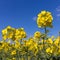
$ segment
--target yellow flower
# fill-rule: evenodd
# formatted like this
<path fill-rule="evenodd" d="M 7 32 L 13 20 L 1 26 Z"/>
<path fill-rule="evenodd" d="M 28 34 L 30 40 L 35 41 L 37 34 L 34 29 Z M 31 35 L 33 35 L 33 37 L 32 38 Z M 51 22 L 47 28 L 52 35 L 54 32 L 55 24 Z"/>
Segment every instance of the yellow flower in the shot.
<path fill-rule="evenodd" d="M 51 48 L 49 46 L 46 50 L 47 53 L 53 53 Z"/>
<path fill-rule="evenodd" d="M 52 36 L 51 39 L 54 39 L 54 36 Z"/>
<path fill-rule="evenodd" d="M 16 55 L 16 50 L 13 50 L 11 53 L 11 55 Z"/>
<path fill-rule="evenodd" d="M 42 45 L 38 45 L 40 51 L 41 50 L 43 49 L 43 45 L 41 44 Z"/>
<path fill-rule="evenodd" d="M 41 33 L 38 31 L 34 33 L 34 37 L 36 38 L 40 38 L 41 37 Z"/>
<path fill-rule="evenodd" d="M 16 41 L 15 42 L 15 48 L 18 49 L 20 48 L 20 42 Z"/>
<path fill-rule="evenodd" d="M 33 40 L 30 40 L 26 41 L 26 46 L 30 46 L 33 42 Z"/>
<path fill-rule="evenodd" d="M 7 54 L 8 51 L 8 47 L 4 47 L 4 50 Z"/>
<path fill-rule="evenodd" d="M 46 11 L 41 11 L 41 14 L 44 15 L 46 14 Z"/>
<path fill-rule="evenodd" d="M 15 34 L 15 35 L 19 35 L 21 33 L 17 28 Z"/>
<path fill-rule="evenodd" d="M 57 47 L 60 41 L 60 37 L 57 37 L 54 42 L 54 43 Z"/>
<path fill-rule="evenodd" d="M 2 36 L 3 40 L 6 40 L 8 38 L 6 37 L 8 36 L 4 35 Z"/>
<path fill-rule="evenodd" d="M 47 43 L 52 44 L 53 44 L 53 42 L 51 38 L 50 37 L 47 41 Z"/>
<path fill-rule="evenodd" d="M 2 30 L 2 35 L 8 34 L 7 33 L 7 29 L 3 29 L 5 30 Z"/>
<path fill-rule="evenodd" d="M 7 29 L 11 29 L 11 26 L 7 26 L 6 30 Z"/>
<path fill-rule="evenodd" d="M 26 32 L 25 31 L 21 31 L 21 35 L 23 39 L 24 38 L 26 37 Z"/>
<path fill-rule="evenodd" d="M 9 39 L 11 39 L 13 36 L 13 32 L 10 32 L 7 37 Z"/>
<path fill-rule="evenodd" d="M 60 49 L 58 49 L 58 53 L 60 53 Z"/>
<path fill-rule="evenodd" d="M 12 60 L 16 60 L 17 59 L 13 57 Z"/>
<path fill-rule="evenodd" d="M 16 29 L 14 37 L 15 37 L 15 40 L 19 40 L 26 37 L 26 33 L 23 28 L 19 28 L 21 29 Z"/>

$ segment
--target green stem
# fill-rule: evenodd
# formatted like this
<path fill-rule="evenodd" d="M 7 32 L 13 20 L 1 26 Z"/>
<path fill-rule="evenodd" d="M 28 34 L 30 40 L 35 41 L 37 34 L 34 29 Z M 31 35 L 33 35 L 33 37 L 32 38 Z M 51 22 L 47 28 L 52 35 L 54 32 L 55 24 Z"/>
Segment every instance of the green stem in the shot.
<path fill-rule="evenodd" d="M 45 29 L 45 38 L 46 40 L 47 31 L 46 26 Z"/>
<path fill-rule="evenodd" d="M 43 41 L 43 50 L 45 50 L 45 41 L 44 40 L 46 39 L 47 31 L 45 26 L 44 30 L 45 36 L 44 34 Z"/>

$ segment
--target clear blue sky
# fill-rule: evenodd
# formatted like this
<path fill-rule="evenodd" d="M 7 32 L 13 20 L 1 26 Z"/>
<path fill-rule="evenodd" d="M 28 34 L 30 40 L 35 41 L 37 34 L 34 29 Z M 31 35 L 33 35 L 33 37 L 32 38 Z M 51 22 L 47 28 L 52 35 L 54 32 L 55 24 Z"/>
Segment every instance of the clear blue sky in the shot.
<path fill-rule="evenodd" d="M 51 12 L 53 16 L 54 20 L 53 18 L 53 26 L 54 26 L 51 30 L 49 27 L 50 32 L 49 35 L 52 35 L 57 36 L 59 31 L 60 31 L 60 0 L 0 0 L 0 33 L 1 35 L 1 30 L 5 28 L 5 27 L 9 25 L 15 28 L 23 27 L 27 33 L 28 36 L 33 36 L 33 33 L 37 31 L 39 31 L 43 32 L 43 30 L 42 30 L 37 27 L 36 20 L 37 14 L 42 10 L 46 10 Z"/>

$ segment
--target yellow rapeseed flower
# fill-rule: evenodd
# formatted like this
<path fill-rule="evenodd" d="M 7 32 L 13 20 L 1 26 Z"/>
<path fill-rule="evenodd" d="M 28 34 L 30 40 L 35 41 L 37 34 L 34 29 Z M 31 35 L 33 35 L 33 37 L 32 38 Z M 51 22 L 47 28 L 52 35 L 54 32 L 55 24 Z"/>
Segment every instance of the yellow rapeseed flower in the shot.
<path fill-rule="evenodd" d="M 49 27 L 52 26 L 52 22 L 53 18 L 51 14 L 52 13 L 47 11 L 43 10 L 45 11 L 41 11 L 41 13 L 39 13 L 37 19 L 37 23 L 38 27 L 47 27 L 45 26 Z"/>
<path fill-rule="evenodd" d="M 21 31 L 21 34 L 22 38 L 26 38 L 26 32 L 25 31 Z"/>
<path fill-rule="evenodd" d="M 10 32 L 7 37 L 9 39 L 11 39 L 13 36 L 13 32 Z"/>
<path fill-rule="evenodd" d="M 8 36 L 4 35 L 2 36 L 3 40 L 6 40 L 8 38 L 6 37 Z"/>
<path fill-rule="evenodd" d="M 46 40 L 47 43 L 52 44 L 53 44 L 53 42 L 51 38 L 47 39 L 49 40 Z"/>
<path fill-rule="evenodd" d="M 20 42 L 16 41 L 15 42 L 15 48 L 18 49 L 20 48 Z"/>
<path fill-rule="evenodd" d="M 6 29 L 11 29 L 12 27 L 11 26 L 7 26 Z"/>
<path fill-rule="evenodd" d="M 52 50 L 49 46 L 46 50 L 47 53 L 52 53 Z"/>
<path fill-rule="evenodd" d="M 41 37 L 41 33 L 38 31 L 37 30 L 34 34 L 35 39 L 36 38 L 40 38 Z"/>
<path fill-rule="evenodd" d="M 12 50 L 11 55 L 16 55 L 16 50 Z"/>
<path fill-rule="evenodd" d="M 2 31 L 2 35 L 8 34 L 7 33 L 7 29 L 3 29 Z"/>

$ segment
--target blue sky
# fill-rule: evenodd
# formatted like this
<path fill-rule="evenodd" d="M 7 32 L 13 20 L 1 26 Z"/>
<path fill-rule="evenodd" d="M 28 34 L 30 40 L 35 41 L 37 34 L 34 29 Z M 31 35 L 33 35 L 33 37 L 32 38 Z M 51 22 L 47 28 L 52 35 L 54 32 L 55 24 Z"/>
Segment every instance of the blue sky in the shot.
<path fill-rule="evenodd" d="M 50 31 L 49 36 L 54 35 L 54 36 L 58 36 L 58 32 L 60 31 L 60 0 L 0 0 L 0 33 L 1 35 L 1 30 L 5 28 L 5 27 L 9 25 L 15 28 L 23 27 L 27 33 L 28 37 L 31 36 L 33 36 L 34 32 L 39 31 L 43 32 L 44 30 L 43 29 L 39 29 L 37 26 L 36 22 L 36 18 L 38 13 L 43 10 L 50 11 L 52 14 L 54 19 L 53 20 L 53 26 L 55 26 L 51 29 L 49 28 Z"/>

